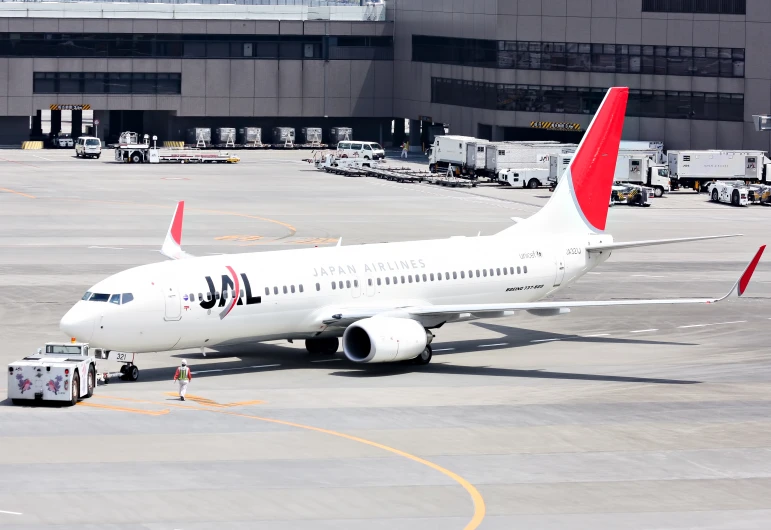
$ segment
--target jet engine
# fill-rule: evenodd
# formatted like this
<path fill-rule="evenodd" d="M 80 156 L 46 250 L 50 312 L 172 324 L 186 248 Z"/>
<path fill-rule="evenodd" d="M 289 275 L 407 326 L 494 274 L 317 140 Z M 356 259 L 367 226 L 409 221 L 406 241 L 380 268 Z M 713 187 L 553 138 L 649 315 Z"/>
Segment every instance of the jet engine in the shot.
<path fill-rule="evenodd" d="M 419 322 L 406 318 L 399 318 L 382 316 L 363 319 L 351 324 L 345 331 L 343 337 L 343 347 L 346 357 L 353 362 L 366 363 L 378 363 L 393 362 L 414 359 L 422 352 L 433 337 Z"/>

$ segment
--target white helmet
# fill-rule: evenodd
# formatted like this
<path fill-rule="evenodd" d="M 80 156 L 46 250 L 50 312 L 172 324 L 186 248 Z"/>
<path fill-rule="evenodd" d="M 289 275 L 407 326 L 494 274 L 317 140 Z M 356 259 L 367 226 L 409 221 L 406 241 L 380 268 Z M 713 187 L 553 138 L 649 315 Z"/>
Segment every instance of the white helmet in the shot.
<path fill-rule="evenodd" d="M 183 359 L 181 364 L 182 366 L 186 366 L 187 364 L 186 360 Z"/>

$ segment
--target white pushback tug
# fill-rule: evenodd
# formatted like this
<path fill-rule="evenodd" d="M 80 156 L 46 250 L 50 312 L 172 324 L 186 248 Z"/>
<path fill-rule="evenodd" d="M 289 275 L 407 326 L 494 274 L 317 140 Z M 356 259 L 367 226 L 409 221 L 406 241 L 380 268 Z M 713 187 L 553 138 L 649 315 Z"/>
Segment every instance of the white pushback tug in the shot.
<path fill-rule="evenodd" d="M 74 405 L 82 398 L 88 398 L 93 395 L 96 384 L 96 362 L 88 343 L 73 342 L 69 343 L 46 343 L 43 349 L 39 349 L 37 354 L 28 356 L 8 365 L 8 396 L 15 405 L 45 401 L 59 401 Z"/>

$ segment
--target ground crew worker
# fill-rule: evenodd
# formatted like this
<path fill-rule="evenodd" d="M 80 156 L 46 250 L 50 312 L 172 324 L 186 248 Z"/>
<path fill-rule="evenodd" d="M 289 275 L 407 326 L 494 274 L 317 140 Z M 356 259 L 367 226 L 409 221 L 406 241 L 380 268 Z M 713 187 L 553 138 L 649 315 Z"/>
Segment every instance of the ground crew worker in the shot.
<path fill-rule="evenodd" d="M 181 366 L 177 368 L 174 378 L 174 382 L 175 381 L 179 383 L 179 394 L 181 401 L 185 401 L 185 396 L 188 384 L 192 377 L 189 367 L 187 365 L 186 360 L 182 360 Z"/>
<path fill-rule="evenodd" d="M 409 142 L 410 141 L 405 141 L 402 145 L 403 151 L 402 149 L 401 158 L 408 158 Z"/>

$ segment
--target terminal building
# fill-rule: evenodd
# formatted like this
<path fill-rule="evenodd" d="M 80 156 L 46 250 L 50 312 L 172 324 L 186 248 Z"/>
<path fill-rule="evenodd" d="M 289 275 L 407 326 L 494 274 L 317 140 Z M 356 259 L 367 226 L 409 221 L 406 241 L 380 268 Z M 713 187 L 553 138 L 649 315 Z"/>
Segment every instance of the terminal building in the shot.
<path fill-rule="evenodd" d="M 13 145 L 61 131 L 77 135 L 88 132 L 113 142 L 124 129 L 157 135 L 162 140 L 185 140 L 187 128 L 262 127 L 264 138 L 273 127 L 345 127 L 353 127 L 355 139 L 400 143 L 404 137 L 404 119 L 410 119 L 409 137 L 414 150 L 427 142 L 428 125 L 443 124 L 450 132 L 494 140 L 550 139 L 571 142 L 579 140 L 609 85 L 631 87 L 624 139 L 663 141 L 667 149 L 770 149 L 769 133 L 755 131 L 752 115 L 771 113 L 771 3 L 767 0 L 388 0 L 381 2 L 350 0 L 172 0 L 158 2 L 0 2 L 0 145 Z"/>

